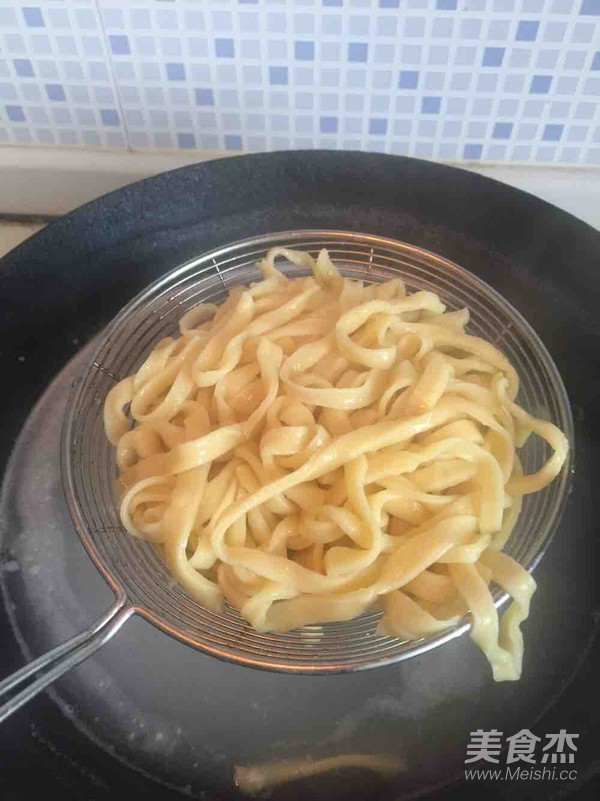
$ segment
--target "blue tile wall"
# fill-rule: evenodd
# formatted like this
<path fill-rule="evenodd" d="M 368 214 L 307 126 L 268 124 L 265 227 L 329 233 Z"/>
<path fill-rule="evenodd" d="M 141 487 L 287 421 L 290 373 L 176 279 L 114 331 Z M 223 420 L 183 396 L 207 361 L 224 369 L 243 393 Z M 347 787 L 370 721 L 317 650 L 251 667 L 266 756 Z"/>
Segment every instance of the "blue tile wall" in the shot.
<path fill-rule="evenodd" d="M 600 0 L 126 0 L 0 0 L 0 143 L 131 148 L 228 149 L 351 148 L 407 154 L 426 158 L 600 164 Z"/>

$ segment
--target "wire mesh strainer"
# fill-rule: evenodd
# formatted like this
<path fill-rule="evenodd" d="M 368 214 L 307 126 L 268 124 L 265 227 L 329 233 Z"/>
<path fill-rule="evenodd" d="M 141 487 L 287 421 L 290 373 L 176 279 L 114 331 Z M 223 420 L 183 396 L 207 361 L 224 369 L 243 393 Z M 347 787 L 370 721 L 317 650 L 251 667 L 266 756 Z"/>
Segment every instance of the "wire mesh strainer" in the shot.
<path fill-rule="evenodd" d="M 278 245 L 306 250 L 315 255 L 324 246 L 346 276 L 378 282 L 401 276 L 410 290 L 429 289 L 437 292 L 450 309 L 467 306 L 471 311 L 470 332 L 497 344 L 511 360 L 522 381 L 518 401 L 526 409 L 557 424 L 572 442 L 572 419 L 563 383 L 546 349 L 520 314 L 490 287 L 464 269 L 439 256 L 410 245 L 375 236 L 338 231 L 310 230 L 258 236 L 212 251 L 172 271 L 142 292 L 119 313 L 102 335 L 94 359 L 78 383 L 64 422 L 62 445 L 62 471 L 66 498 L 75 527 L 89 554 L 115 593 L 116 603 L 93 626 L 0 683 L 0 699 L 30 678 L 35 680 L 0 707 L 0 721 L 107 641 L 132 614 L 139 614 L 170 635 L 206 653 L 251 667 L 298 673 L 329 673 L 359 670 L 383 665 L 425 652 L 467 631 L 468 619 L 441 634 L 411 642 L 376 634 L 379 613 L 369 612 L 350 622 L 307 627 L 284 634 L 258 634 L 230 607 L 221 616 L 198 606 L 173 579 L 153 546 L 133 538 L 121 526 L 116 503 L 114 453 L 104 434 L 101 409 L 107 393 L 117 380 L 136 371 L 154 342 L 176 331 L 178 320 L 187 309 L 199 302 L 221 303 L 231 285 L 258 280 L 261 276 L 255 264 L 268 248 Z M 536 565 L 552 535 L 566 499 L 569 472 L 566 468 L 550 486 L 525 500 L 523 511 L 505 550 L 530 570 Z M 544 461 L 545 445 L 534 436 L 520 453 L 526 473 L 538 469 Z M 283 263 L 287 275 L 302 275 L 306 271 Z M 498 590 L 494 595 L 497 606 L 508 598 Z"/>

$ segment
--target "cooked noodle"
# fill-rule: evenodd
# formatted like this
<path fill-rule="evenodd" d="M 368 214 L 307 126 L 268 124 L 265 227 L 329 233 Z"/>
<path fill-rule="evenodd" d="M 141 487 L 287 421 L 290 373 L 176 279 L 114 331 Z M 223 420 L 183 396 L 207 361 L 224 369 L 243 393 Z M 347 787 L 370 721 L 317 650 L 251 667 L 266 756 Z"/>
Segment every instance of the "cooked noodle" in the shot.
<path fill-rule="evenodd" d="M 315 759 L 284 760 L 249 766 L 236 766 L 234 770 L 235 785 L 244 793 L 255 795 L 279 785 L 328 772 L 349 769 L 369 770 L 384 777 L 391 777 L 405 769 L 404 763 L 399 757 L 356 753 Z"/>
<path fill-rule="evenodd" d="M 377 603 L 383 610 L 380 632 L 414 640 L 444 631 L 471 610 L 472 637 L 489 659 L 496 681 L 520 677 L 523 649 L 520 623 L 526 618 L 535 583 L 529 573 L 501 551 L 517 519 L 522 496 L 545 487 L 560 471 L 568 454 L 568 439 L 553 424 L 534 418 L 515 404 L 519 377 L 504 355 L 488 342 L 467 333 L 468 311 L 448 312 L 437 294 L 426 290 L 407 294 L 401 279 L 371 285 L 342 277 L 324 249 L 315 260 L 307 253 L 274 247 L 259 264 L 264 279 L 248 287 L 235 286 L 222 306 L 201 303 L 180 319 L 180 335 L 160 340 L 135 374 L 119 382 L 106 397 L 104 417 L 107 436 L 114 446 L 123 492 L 120 512 L 123 525 L 133 535 L 161 546 L 172 574 L 201 605 L 218 612 L 226 598 L 256 630 L 281 632 L 307 624 L 349 620 Z M 546 440 L 552 453 L 537 473 L 523 476 L 515 450 L 531 432 Z M 488 587 L 495 581 L 514 599 L 500 621 Z M 278 255 L 313 272 L 309 277 L 287 278 L 274 267 Z"/>

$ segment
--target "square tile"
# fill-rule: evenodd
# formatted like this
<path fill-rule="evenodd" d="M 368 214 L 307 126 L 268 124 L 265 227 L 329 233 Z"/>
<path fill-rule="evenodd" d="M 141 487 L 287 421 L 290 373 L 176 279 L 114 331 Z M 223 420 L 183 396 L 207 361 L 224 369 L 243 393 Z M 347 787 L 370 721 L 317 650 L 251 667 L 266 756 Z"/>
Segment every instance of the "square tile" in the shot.
<path fill-rule="evenodd" d="M 421 107 L 421 112 L 428 114 L 436 114 L 440 112 L 441 106 L 441 97 L 427 96 L 422 98 Z"/>
<path fill-rule="evenodd" d="M 529 91 L 532 94 L 548 94 L 552 84 L 553 77 L 550 75 L 534 75 L 531 80 Z"/>
<path fill-rule="evenodd" d="M 512 134 L 513 124 L 509 122 L 496 122 L 493 127 L 492 136 L 493 139 L 509 139 Z"/>
<path fill-rule="evenodd" d="M 270 66 L 269 69 L 269 83 L 273 85 L 288 85 L 288 68 L 285 66 Z"/>
<path fill-rule="evenodd" d="M 419 75 L 419 71 L 409 70 L 404 70 L 399 73 L 398 87 L 402 89 L 415 89 L 418 87 Z"/>
<path fill-rule="evenodd" d="M 338 118 L 333 116 L 321 116 L 319 123 L 319 129 L 321 133 L 328 133 L 330 134 L 337 133 L 338 129 Z"/>
<path fill-rule="evenodd" d="M 464 145 L 463 152 L 463 158 L 466 160 L 480 160 L 482 156 L 483 148 L 482 144 L 473 143 L 469 143 Z"/>
<path fill-rule="evenodd" d="M 545 125 L 542 135 L 542 140 L 546 141 L 559 142 L 563 134 L 564 129 L 564 125 L 560 124 L 549 124 L 551 123 Z"/>
<path fill-rule="evenodd" d="M 515 38 L 518 41 L 522 41 L 531 42 L 535 41 L 538 35 L 539 27 L 539 20 L 523 20 L 518 23 Z"/>
<path fill-rule="evenodd" d="M 499 47 L 485 47 L 483 51 L 482 66 L 487 67 L 500 67 L 503 62 L 505 52 L 505 48 Z"/>
<path fill-rule="evenodd" d="M 387 132 L 387 119 L 381 118 L 370 118 L 368 128 L 368 133 L 371 135 L 385 135 Z"/>
<path fill-rule="evenodd" d="M 298 60 L 310 61 L 314 60 L 315 54 L 315 49 L 313 41 L 298 40 L 294 42 L 294 57 Z"/>
<path fill-rule="evenodd" d="M 368 58 L 368 44 L 359 42 L 351 42 L 348 44 L 347 55 L 348 61 L 353 62 L 366 62 Z"/>

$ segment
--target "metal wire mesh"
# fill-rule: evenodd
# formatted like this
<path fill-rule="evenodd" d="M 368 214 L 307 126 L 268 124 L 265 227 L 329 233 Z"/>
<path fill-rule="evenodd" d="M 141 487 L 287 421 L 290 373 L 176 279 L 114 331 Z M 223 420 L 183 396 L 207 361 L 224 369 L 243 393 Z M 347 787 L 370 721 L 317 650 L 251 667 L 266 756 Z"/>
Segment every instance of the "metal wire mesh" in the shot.
<path fill-rule="evenodd" d="M 175 583 L 154 547 L 135 539 L 122 528 L 118 516 L 115 489 L 116 472 L 113 449 L 106 440 L 102 420 L 102 403 L 115 381 L 137 370 L 155 341 L 176 331 L 178 320 L 187 309 L 200 302 L 220 303 L 232 285 L 260 279 L 255 263 L 270 246 L 281 245 L 306 250 L 315 255 L 324 246 L 347 276 L 378 282 L 401 276 L 410 291 L 428 288 L 438 293 L 451 310 L 467 306 L 471 311 L 470 332 L 497 344 L 514 364 L 522 381 L 518 401 L 529 411 L 552 420 L 572 438 L 572 420 L 564 387 L 549 354 L 521 315 L 488 286 L 460 266 L 413 246 L 373 236 L 338 231 L 296 231 L 256 237 L 210 252 L 162 277 L 127 305 L 104 332 L 95 357 L 76 388 L 63 430 L 63 477 L 68 504 L 78 533 L 90 554 L 118 595 L 127 599 L 137 611 L 172 636 L 221 658 L 268 669 L 313 673 L 356 670 L 385 664 L 424 652 L 466 631 L 466 620 L 444 634 L 409 642 L 376 634 L 377 612 L 369 612 L 350 622 L 307 627 L 285 634 L 258 634 L 231 607 L 221 616 L 203 609 Z M 526 498 L 523 510 L 506 550 L 528 568 L 533 568 L 549 541 L 565 501 L 569 475 L 567 469 L 546 490 Z M 533 436 L 521 453 L 524 469 L 529 472 L 542 465 L 547 447 Z M 301 269 L 285 263 L 282 269 L 289 275 L 305 274 Z M 497 604 L 505 602 L 507 596 L 496 593 Z"/>

